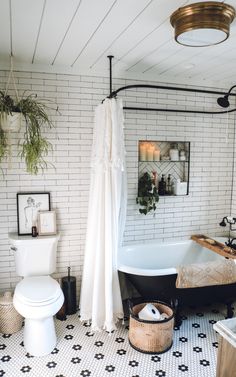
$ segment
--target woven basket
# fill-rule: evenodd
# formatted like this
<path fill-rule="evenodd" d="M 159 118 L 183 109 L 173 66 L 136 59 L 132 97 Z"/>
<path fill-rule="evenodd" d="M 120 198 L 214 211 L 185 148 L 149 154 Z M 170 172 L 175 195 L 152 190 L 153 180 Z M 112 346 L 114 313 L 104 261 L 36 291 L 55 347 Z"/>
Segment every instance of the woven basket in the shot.
<path fill-rule="evenodd" d="M 13 305 L 13 302 L 11 292 L 5 292 L 3 296 L 0 297 L 0 333 L 6 334 L 10 334 L 14 333 L 18 331 L 22 328 L 23 317 L 16 311 Z"/>
<path fill-rule="evenodd" d="M 131 346 L 135 349 L 143 353 L 158 354 L 165 352 L 172 347 L 173 339 L 174 315 L 173 310 L 170 306 L 165 303 L 158 301 L 152 301 L 151 303 L 158 309 L 160 313 L 165 313 L 169 317 L 161 321 L 152 321 L 142 320 L 138 318 L 138 314 L 141 310 L 148 302 L 143 302 L 132 307 L 130 307 L 129 338 L 129 341 Z"/>

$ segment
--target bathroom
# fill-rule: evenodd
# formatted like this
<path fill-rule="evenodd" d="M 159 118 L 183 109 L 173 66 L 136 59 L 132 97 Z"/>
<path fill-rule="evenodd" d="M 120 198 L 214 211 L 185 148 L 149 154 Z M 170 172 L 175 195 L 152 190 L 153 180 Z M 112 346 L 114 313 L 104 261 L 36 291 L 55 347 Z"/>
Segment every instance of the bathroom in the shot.
<path fill-rule="evenodd" d="M 234 112 L 220 115 L 195 114 L 125 110 L 125 139 L 128 193 L 126 223 L 123 244 L 149 242 L 155 239 L 159 242 L 169 242 L 188 239 L 194 234 L 206 234 L 212 236 L 227 235 L 228 228 L 219 228 L 219 223 L 225 215 L 235 214 L 236 196 L 233 183 L 235 120 Z M 56 211 L 57 221 L 57 228 L 60 234 L 57 251 L 57 268 L 54 277 L 59 279 L 67 274 L 67 267 L 71 266 L 71 274 L 76 277 L 78 303 L 83 269 L 90 182 L 90 164 L 95 108 L 109 93 L 109 79 L 108 62 L 105 54 L 100 63 L 100 70 L 78 69 L 65 69 L 61 66 L 48 66 L 47 71 L 43 64 L 32 64 L 28 58 L 24 60 L 18 47 L 13 45 L 14 56 L 23 58 L 14 60 L 14 74 L 18 90 L 22 92 L 28 90 L 57 104 L 59 111 L 52 114 L 52 120 L 55 127 L 46 133 L 53 146 L 53 151 L 46 159 L 54 165 L 44 170 L 43 174 L 29 175 L 15 148 L 17 136 L 13 135 L 11 167 L 6 160 L 1 165 L 4 174 L 1 178 L 0 191 L 0 292 L 12 291 L 20 280 L 15 271 L 14 255 L 9 249 L 8 233 L 17 231 L 17 211 L 16 194 L 20 192 L 50 192 L 51 208 Z M 73 317 L 72 323 L 69 316 L 66 322 L 57 321 L 57 329 L 61 342 L 66 335 L 64 351 L 58 346 L 54 354 L 38 361 L 25 356 L 20 345 L 21 341 L 11 341 L 15 337 L 2 338 L 0 343 L 8 346 L 0 350 L 1 358 L 9 355 L 11 360 L 1 362 L 0 375 L 8 376 L 19 375 L 40 376 L 36 365 L 39 361 L 45 376 L 55 376 L 73 377 L 78 375 L 95 377 L 108 374 L 116 376 L 124 375 L 145 377 L 154 376 L 171 376 L 188 375 L 188 371 L 177 367 L 183 365 L 189 368 L 193 347 L 200 347 L 204 339 L 192 346 L 186 357 L 174 356 L 172 352 L 184 352 L 178 347 L 159 356 L 142 355 L 131 349 L 127 341 L 127 329 L 122 329 L 118 336 L 105 334 L 91 335 L 87 327 L 80 328 L 78 316 Z M 191 148 L 189 182 L 189 195 L 183 196 L 160 197 L 155 214 L 140 215 L 136 199 L 137 195 L 139 150 L 138 145 L 139 140 L 156 141 L 190 142 Z M 216 102 L 218 96 L 210 94 L 133 88 L 119 94 L 127 106 L 145 107 L 152 106 L 192 109 L 197 107 L 216 111 L 220 109 Z M 173 73 L 157 76 L 155 69 L 153 76 L 142 74 L 143 68 L 135 75 L 132 69 L 120 75 L 118 69 L 119 65 L 113 67 L 113 89 L 133 84 L 158 84 L 189 87 L 227 91 L 234 83 L 234 71 L 232 65 L 232 76 L 225 74 L 225 78 L 215 84 L 204 80 L 206 74 L 197 76 L 190 82 L 187 75 L 178 79 L 173 68 Z M 85 356 L 80 355 L 79 345 L 86 349 L 88 344 L 93 344 L 92 357 L 99 363 L 99 356 L 104 367 L 97 375 L 95 367 L 90 368 Z M 9 59 L 6 55 L 2 61 L 0 75 L 1 90 L 5 88 L 9 72 Z M 173 359 L 177 370 L 175 374 L 168 373 L 164 367 Z M 166 17 L 185 2 L 175 1 L 171 7 L 165 11 Z M 208 371 L 208 366 L 200 365 L 199 375 L 215 376 Z M 212 346 L 212 360 L 199 356 L 199 360 L 204 360 L 216 363 L 216 348 Z M 217 341 L 216 334 L 210 333 L 208 340 L 211 344 Z M 135 14 L 147 5 L 148 1 L 141 1 Z M 195 314 L 195 324 L 203 318 L 196 314 L 202 313 L 200 309 Z M 38 14 L 42 14 L 43 0 L 38 5 Z M 116 347 L 112 350 L 108 340 L 112 338 Z M 34 12 L 28 1 L 24 1 L 30 11 Z M 213 313 L 211 320 L 218 320 L 217 315 Z M 182 339 L 179 347 L 188 344 Z M 146 54 L 156 48 L 150 46 Z M 68 352 L 68 366 L 64 355 Z M 230 97 L 231 103 L 235 103 L 234 97 Z M 109 44 L 104 42 L 104 50 Z M 43 46 L 39 45 L 39 50 L 43 50 Z M 175 332 L 177 339 L 181 337 Z M 101 47 L 96 49 L 103 52 Z M 208 74 L 211 67 L 209 62 Z"/>

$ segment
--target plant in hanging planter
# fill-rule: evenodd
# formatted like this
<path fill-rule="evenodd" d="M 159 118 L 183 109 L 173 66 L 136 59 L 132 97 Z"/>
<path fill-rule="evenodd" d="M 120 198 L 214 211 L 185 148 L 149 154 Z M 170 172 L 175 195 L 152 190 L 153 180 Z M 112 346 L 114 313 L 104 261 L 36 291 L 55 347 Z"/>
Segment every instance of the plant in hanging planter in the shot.
<path fill-rule="evenodd" d="M 157 189 L 154 183 L 153 182 L 153 177 L 147 172 L 140 177 L 138 184 L 138 196 L 136 199 L 136 203 L 143 207 L 139 209 L 139 212 L 146 215 L 149 212 L 153 210 L 154 212 L 156 209 L 156 204 L 159 200 L 159 197 Z"/>
<path fill-rule="evenodd" d="M 18 142 L 19 152 L 20 157 L 25 159 L 26 167 L 27 172 L 31 174 L 37 174 L 39 170 L 47 167 L 47 163 L 44 158 L 52 148 L 51 142 L 50 144 L 44 136 L 43 138 L 41 131 L 44 126 L 51 128 L 52 124 L 47 113 L 48 107 L 46 103 L 38 100 L 36 95 L 31 94 L 27 96 L 23 96 L 16 102 L 9 96 L 0 91 L 0 144 L 0 163 L 5 156 L 7 151 L 7 146 L 5 147 L 8 133 L 11 132 L 11 128 L 7 129 L 7 122 L 3 122 L 16 113 L 23 117 L 25 121 L 25 127 L 24 138 Z"/>
<path fill-rule="evenodd" d="M 21 124 L 22 119 L 22 115 L 20 109 L 17 105 L 14 104 L 14 100 L 8 95 L 7 96 L 4 92 L 0 91 L 0 121 L 1 129 L 6 132 L 14 132 L 19 131 Z"/>

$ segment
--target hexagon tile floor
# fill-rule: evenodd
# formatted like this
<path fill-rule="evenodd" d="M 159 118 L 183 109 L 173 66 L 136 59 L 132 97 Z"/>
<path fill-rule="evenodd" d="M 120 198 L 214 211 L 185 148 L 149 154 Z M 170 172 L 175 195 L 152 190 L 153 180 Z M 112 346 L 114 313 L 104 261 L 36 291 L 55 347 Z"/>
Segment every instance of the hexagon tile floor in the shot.
<path fill-rule="evenodd" d="M 215 377 L 218 342 L 218 335 L 213 329 L 214 323 L 225 318 L 225 306 L 209 306 L 198 309 L 186 309 L 183 318 L 183 323 L 180 329 L 176 328 L 173 335 L 173 347 L 168 351 L 159 355 L 150 355 L 141 353 L 133 349 L 128 343 L 128 327 L 120 324 L 117 331 L 110 334 L 103 332 L 92 333 L 89 326 L 81 324 L 77 315 L 68 316 L 66 321 L 55 320 L 58 338 L 58 344 L 51 354 L 44 357 L 34 357 L 26 353 L 23 344 L 23 331 L 10 335 L 0 335 L 0 376 L 9 377 L 90 377 L 209 377 Z"/>

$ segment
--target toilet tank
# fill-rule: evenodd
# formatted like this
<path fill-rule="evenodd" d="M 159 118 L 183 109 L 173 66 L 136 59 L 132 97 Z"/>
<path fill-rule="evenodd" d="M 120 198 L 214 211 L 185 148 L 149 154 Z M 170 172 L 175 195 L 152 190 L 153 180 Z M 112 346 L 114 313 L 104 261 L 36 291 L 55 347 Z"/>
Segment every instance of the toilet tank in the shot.
<path fill-rule="evenodd" d="M 56 258 L 57 246 L 59 238 L 59 235 L 47 236 L 40 236 L 33 238 L 30 236 L 19 236 L 14 233 L 10 233 L 9 236 L 10 248 L 14 253 L 16 269 L 16 274 L 23 277 L 32 276 L 45 275 L 49 275 L 56 271 Z"/>

